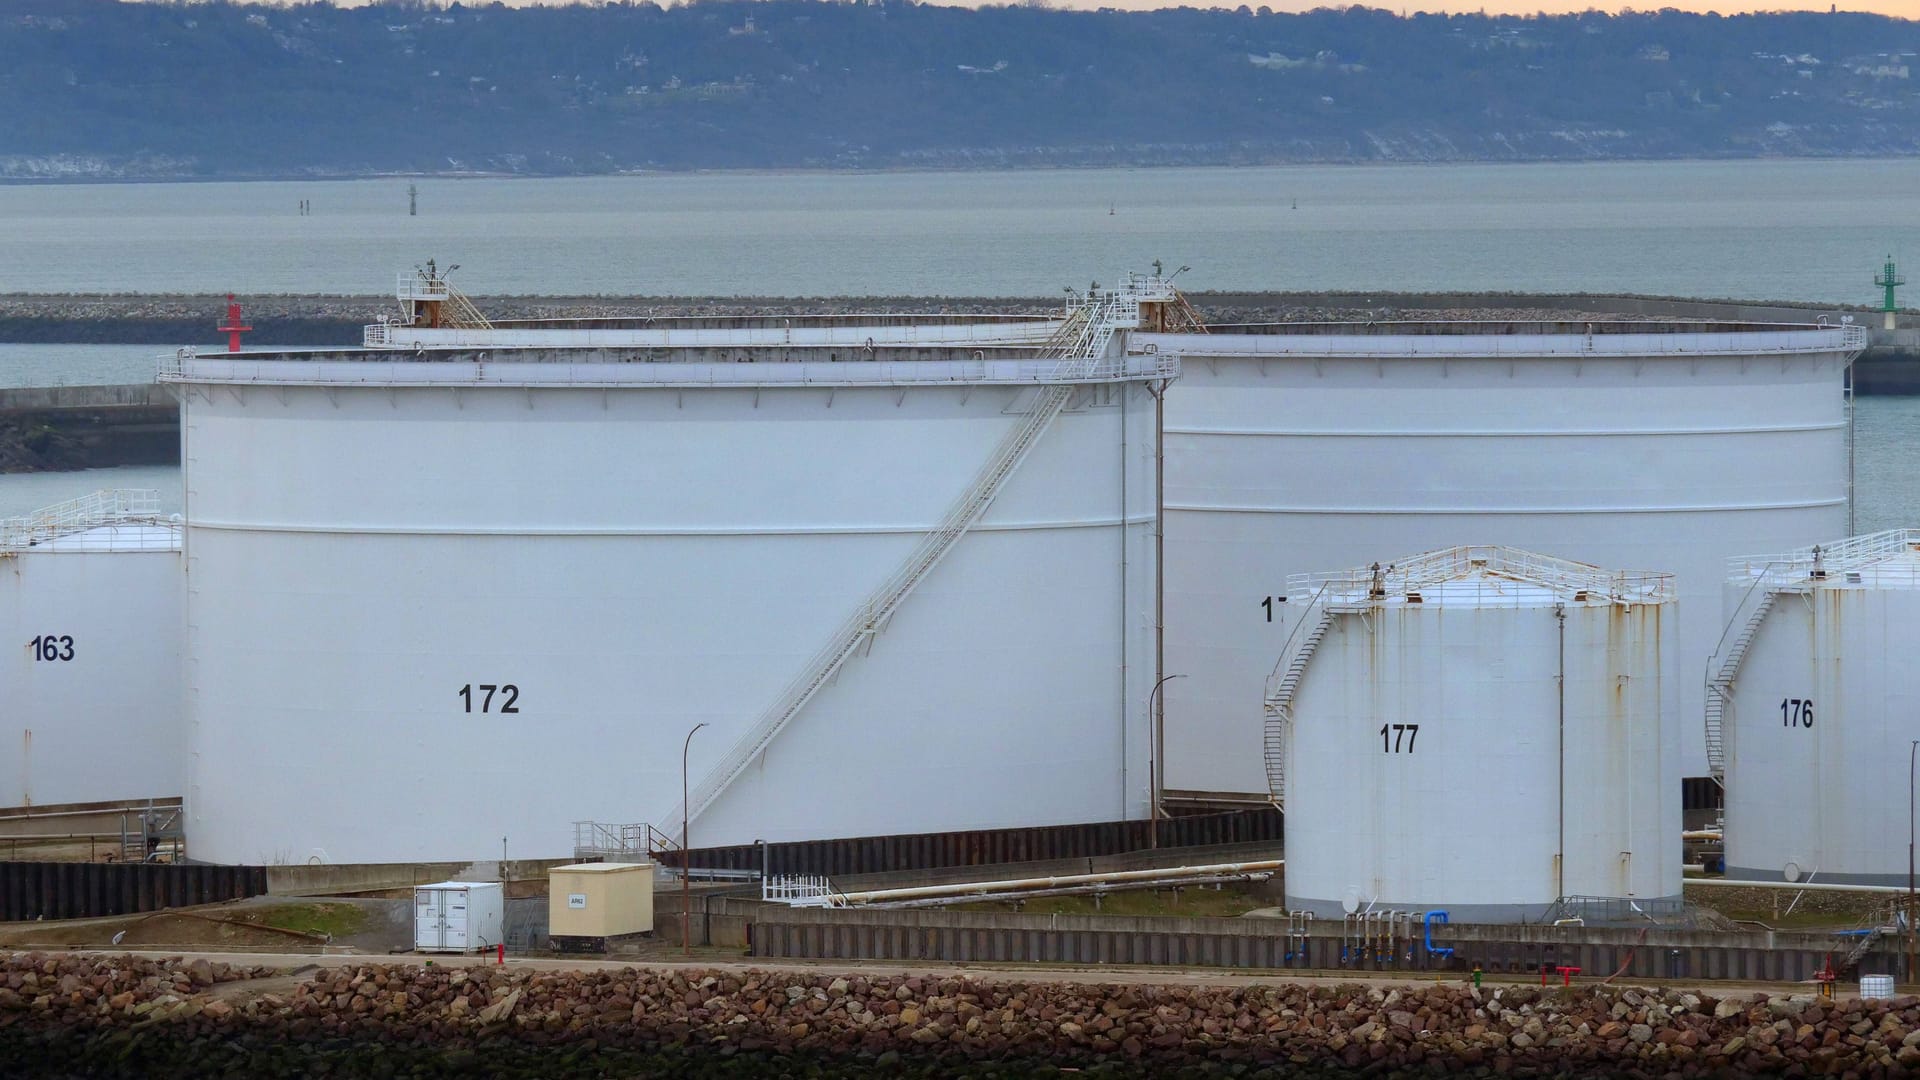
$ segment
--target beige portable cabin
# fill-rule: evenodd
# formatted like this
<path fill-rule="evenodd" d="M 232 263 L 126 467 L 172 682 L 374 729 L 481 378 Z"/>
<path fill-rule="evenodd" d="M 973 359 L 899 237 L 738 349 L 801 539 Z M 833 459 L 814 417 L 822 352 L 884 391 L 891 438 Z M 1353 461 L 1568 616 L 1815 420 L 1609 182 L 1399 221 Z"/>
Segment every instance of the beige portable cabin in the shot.
<path fill-rule="evenodd" d="M 607 939 L 653 931 L 654 920 L 653 898 L 655 869 L 652 863 L 581 863 L 553 867 L 549 872 L 549 933 L 558 948 L 603 948 Z"/>

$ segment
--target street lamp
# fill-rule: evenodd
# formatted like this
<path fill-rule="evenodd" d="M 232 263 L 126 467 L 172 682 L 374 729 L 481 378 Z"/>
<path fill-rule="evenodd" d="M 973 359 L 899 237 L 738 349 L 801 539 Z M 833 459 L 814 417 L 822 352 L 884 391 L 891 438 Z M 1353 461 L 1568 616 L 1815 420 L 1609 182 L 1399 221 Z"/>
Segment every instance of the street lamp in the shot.
<path fill-rule="evenodd" d="M 688 799 L 687 764 L 691 738 L 703 727 L 708 726 L 705 721 L 697 724 L 689 731 L 683 744 L 682 774 L 683 788 L 682 864 L 680 869 L 683 883 L 682 930 L 683 957 L 690 956 L 690 869 L 691 851 L 689 825 L 690 809 Z"/>
<path fill-rule="evenodd" d="M 1157 822 L 1162 815 L 1162 807 L 1164 783 L 1164 728 L 1163 705 L 1157 706 L 1155 701 L 1159 698 L 1161 687 L 1168 681 L 1186 676 L 1182 674 L 1163 675 L 1154 685 L 1149 694 L 1149 709 L 1153 727 L 1153 757 L 1151 768 L 1153 780 L 1151 794 L 1150 819 L 1155 822 L 1153 834 L 1157 848 Z"/>
<path fill-rule="evenodd" d="M 1916 929 L 1914 922 L 1916 913 L 1915 894 L 1915 763 L 1920 754 L 1920 739 L 1910 740 L 1909 800 L 1909 888 L 1906 912 L 1908 947 L 1908 966 L 1907 975 L 1910 982 L 1915 976 L 1915 941 Z"/>

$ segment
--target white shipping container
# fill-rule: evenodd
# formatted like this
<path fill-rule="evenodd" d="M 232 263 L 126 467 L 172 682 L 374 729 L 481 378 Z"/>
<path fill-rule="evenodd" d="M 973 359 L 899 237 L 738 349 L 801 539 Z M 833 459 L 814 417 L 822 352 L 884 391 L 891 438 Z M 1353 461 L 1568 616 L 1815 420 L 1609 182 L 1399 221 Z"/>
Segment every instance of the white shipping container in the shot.
<path fill-rule="evenodd" d="M 414 895 L 415 950 L 433 952 L 465 952 L 491 950 L 504 941 L 504 891 L 502 883 L 449 881 L 415 887 Z"/>

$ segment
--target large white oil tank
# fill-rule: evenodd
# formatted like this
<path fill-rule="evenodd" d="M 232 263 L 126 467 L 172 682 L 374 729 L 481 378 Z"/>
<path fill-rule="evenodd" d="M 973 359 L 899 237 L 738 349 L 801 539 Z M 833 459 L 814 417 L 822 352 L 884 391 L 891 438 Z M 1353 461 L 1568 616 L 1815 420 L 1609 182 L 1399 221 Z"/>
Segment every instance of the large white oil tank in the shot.
<path fill-rule="evenodd" d="M 1134 334 L 1131 347 L 1181 355 L 1184 373 L 1165 400 L 1165 673 L 1176 675 L 1164 692 L 1167 787 L 1178 792 L 1263 796 L 1257 702 L 1274 653 L 1294 628 L 1283 618 L 1286 576 L 1349 563 L 1358 551 L 1414 551 L 1489 542 L 1547 551 L 1605 566 L 1649 566 L 1674 571 L 1681 600 L 1678 656 L 1694 677 L 1681 690 L 1686 715 L 1698 715 L 1704 693 L 1698 674 L 1720 631 L 1719 588 L 1726 559 L 1744 550 L 1791 548 L 1847 532 L 1850 463 L 1844 372 L 1865 338 L 1857 327 L 1726 328 L 1635 324 L 1445 324 L 1216 328 L 1209 334 Z M 1683 733 L 1683 776 L 1706 776 L 1705 748 L 1696 723 Z"/>
<path fill-rule="evenodd" d="M 1538 920 L 1559 898 L 1630 898 L 1648 907 L 1678 903 L 1681 890 L 1677 688 L 1672 668 L 1674 592 L 1670 574 L 1609 571 L 1503 547 L 1457 547 L 1353 571 L 1289 578 L 1287 606 L 1300 612 L 1267 685 L 1267 765 L 1287 819 L 1286 904 L 1325 918 L 1360 912 L 1446 910 L 1455 921 Z"/>
<path fill-rule="evenodd" d="M 640 822 L 678 836 L 685 747 L 694 846 L 1130 819 L 1146 816 L 1152 791 L 1147 703 L 1153 679 L 1154 388 L 1178 372 L 1168 357 L 1122 356 L 1114 339 L 1093 334 L 1068 359 L 983 357 L 972 349 L 677 351 L 670 362 L 636 362 L 611 350 L 444 351 L 427 360 L 350 352 L 184 357 L 162 376 L 182 386 L 189 587 L 190 830 L 196 856 L 216 862 L 372 862 L 568 855 L 574 821 Z"/>
<path fill-rule="evenodd" d="M 182 595 L 180 524 L 159 514 L 157 491 L 106 490 L 0 523 L 0 638 L 8 646 L 0 656 L 0 808 L 132 801 L 179 797 L 184 787 L 185 748 L 181 712 L 180 646 Z"/>
<path fill-rule="evenodd" d="M 1912 745 L 1920 736 L 1920 670 L 1913 659 L 1920 640 L 1920 530 L 1892 530 L 1773 556 L 1734 560 L 1727 579 L 1725 635 L 1708 669 L 1707 738 L 1717 771 L 1724 764 L 1726 873 L 1731 878 L 1885 885 L 1907 885 Z"/>

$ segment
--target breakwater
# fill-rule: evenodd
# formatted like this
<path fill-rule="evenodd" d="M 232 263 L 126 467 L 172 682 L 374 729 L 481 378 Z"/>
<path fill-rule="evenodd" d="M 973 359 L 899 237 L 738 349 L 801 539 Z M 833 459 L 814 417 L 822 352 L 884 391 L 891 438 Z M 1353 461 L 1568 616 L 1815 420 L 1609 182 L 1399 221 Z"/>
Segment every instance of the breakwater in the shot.
<path fill-rule="evenodd" d="M 128 385 L 0 389 L 0 473 L 74 470 L 125 465 L 171 464 L 179 462 L 178 404 L 167 389 L 157 384 Z"/>
<path fill-rule="evenodd" d="M 1035 1076 L 1076 1069 L 1111 1076 L 1216 1076 L 1276 1067 L 1298 1077 L 1379 1074 L 1726 1077 L 1789 1075 L 1896 1077 L 1920 1070 L 1920 998 L 1826 1001 L 1809 996 L 1712 996 L 1679 990 L 1272 983 L 1235 986 L 1072 983 L 933 976 L 611 968 L 570 971 L 352 963 L 294 974 L 211 963 L 23 953 L 0 960 L 0 1072 L 46 1076 L 577 1076 L 634 1075 Z"/>

